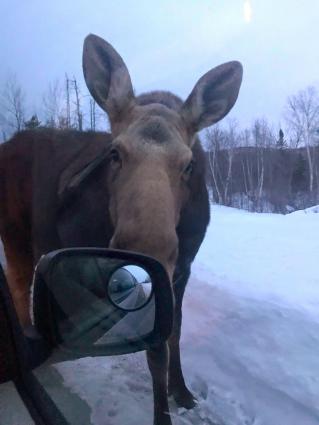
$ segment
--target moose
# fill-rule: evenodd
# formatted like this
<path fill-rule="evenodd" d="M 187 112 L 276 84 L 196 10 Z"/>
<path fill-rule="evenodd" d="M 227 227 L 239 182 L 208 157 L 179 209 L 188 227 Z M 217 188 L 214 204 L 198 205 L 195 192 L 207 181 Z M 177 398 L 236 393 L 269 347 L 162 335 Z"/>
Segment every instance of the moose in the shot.
<path fill-rule="evenodd" d="M 173 330 L 167 344 L 162 344 L 147 352 L 147 359 L 152 379 L 154 400 L 154 424 L 159 425 L 171 425 L 167 395 L 172 395 L 178 405 L 188 409 L 195 407 L 196 399 L 186 386 L 181 366 L 179 341 L 181 333 L 183 295 L 191 270 L 191 265 L 203 240 L 210 217 L 208 196 L 205 181 L 205 157 L 197 132 L 219 121 L 230 111 L 237 99 L 242 79 L 242 65 L 235 60 L 213 68 L 201 77 L 185 101 L 169 92 L 157 91 L 135 96 L 128 70 L 122 58 L 111 45 L 98 36 L 90 34 L 84 41 L 83 56 L 83 72 L 88 89 L 97 103 L 109 116 L 111 133 L 85 132 L 44 128 L 21 131 L 0 146 L 0 233 L 7 260 L 7 278 L 19 320 L 24 328 L 31 324 L 29 309 L 30 288 L 34 267 L 41 255 L 59 248 L 86 246 L 108 247 L 139 252 L 154 257 L 162 263 L 168 273 L 175 297 L 175 309 Z"/>

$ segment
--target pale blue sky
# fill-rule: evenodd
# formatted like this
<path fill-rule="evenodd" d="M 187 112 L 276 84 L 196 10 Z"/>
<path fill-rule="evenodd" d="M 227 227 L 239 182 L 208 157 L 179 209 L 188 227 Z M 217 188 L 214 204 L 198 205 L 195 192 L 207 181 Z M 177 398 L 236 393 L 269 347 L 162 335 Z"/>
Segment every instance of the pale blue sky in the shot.
<path fill-rule="evenodd" d="M 0 12 L 2 17 L 0 29 L 0 86 L 10 72 L 15 72 L 26 91 L 30 105 L 39 103 L 43 92 L 49 82 L 67 73 L 77 75 L 83 85 L 81 62 L 83 38 L 90 32 L 98 34 L 112 44 L 122 56 L 127 64 L 137 93 L 153 89 L 170 90 L 185 98 L 201 75 L 213 67 L 223 62 L 235 59 L 242 61 L 244 68 L 244 80 L 239 99 L 232 113 L 243 125 L 249 124 L 255 116 L 266 116 L 277 126 L 287 96 L 309 85 L 319 85 L 319 0 L 250 0 L 253 18 L 249 24 L 244 20 L 243 9 L 245 0 L 163 0 L 159 1 L 83 0 L 70 1 L 64 0 L 47 1 L 41 0 L 0 0 Z"/>

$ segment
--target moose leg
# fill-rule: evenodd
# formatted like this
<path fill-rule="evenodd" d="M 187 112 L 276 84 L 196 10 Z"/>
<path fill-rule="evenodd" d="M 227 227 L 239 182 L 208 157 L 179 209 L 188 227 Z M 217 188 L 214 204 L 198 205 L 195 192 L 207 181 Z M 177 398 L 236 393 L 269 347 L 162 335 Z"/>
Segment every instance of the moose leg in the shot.
<path fill-rule="evenodd" d="M 154 425 L 172 425 L 169 412 L 168 402 L 167 385 L 168 363 L 168 348 L 166 343 L 163 343 L 147 351 L 147 359 L 152 378 L 153 384 L 154 408 Z"/>
<path fill-rule="evenodd" d="M 192 394 L 188 389 L 185 383 L 181 365 L 180 352 L 180 343 L 182 316 L 182 302 L 185 289 L 190 273 L 187 274 L 177 281 L 174 287 L 175 301 L 175 310 L 173 330 L 168 342 L 170 355 L 169 358 L 169 394 L 173 396 L 178 406 L 190 409 L 196 405 L 196 400 Z"/>
<path fill-rule="evenodd" d="M 30 288 L 32 280 L 33 270 L 33 260 L 31 250 L 25 249 L 25 247 L 20 244 L 15 245 L 9 242 L 3 237 L 3 242 L 7 263 L 6 271 L 5 271 L 9 287 L 19 321 L 22 327 L 26 327 L 31 324 L 30 309 Z"/>

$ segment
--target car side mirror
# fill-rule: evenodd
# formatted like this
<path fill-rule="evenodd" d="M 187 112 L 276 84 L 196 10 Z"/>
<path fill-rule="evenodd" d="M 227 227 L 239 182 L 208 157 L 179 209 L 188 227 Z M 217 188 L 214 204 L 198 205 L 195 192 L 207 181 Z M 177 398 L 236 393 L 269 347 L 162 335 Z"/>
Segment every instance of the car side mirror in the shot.
<path fill-rule="evenodd" d="M 132 252 L 94 248 L 59 249 L 41 258 L 35 270 L 33 292 L 33 313 L 35 327 L 51 348 L 58 347 L 75 357 L 123 354 L 147 349 L 167 339 L 171 333 L 173 321 L 173 293 L 168 276 L 162 265 L 153 258 Z"/>

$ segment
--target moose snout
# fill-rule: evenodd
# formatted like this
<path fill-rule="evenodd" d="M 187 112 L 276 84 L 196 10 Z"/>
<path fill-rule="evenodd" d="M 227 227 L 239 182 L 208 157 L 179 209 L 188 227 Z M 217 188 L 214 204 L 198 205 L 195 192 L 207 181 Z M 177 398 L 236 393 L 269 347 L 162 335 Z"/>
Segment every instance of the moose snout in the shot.
<path fill-rule="evenodd" d="M 172 279 L 173 274 L 178 254 L 178 239 L 175 230 L 172 232 L 167 232 L 164 230 L 161 232 L 151 233 L 147 232 L 143 233 L 133 233 L 122 231 L 116 231 L 110 243 L 110 248 L 118 249 L 137 252 L 146 255 L 150 256 L 158 260 L 165 268 L 169 275 L 170 279 Z"/>

